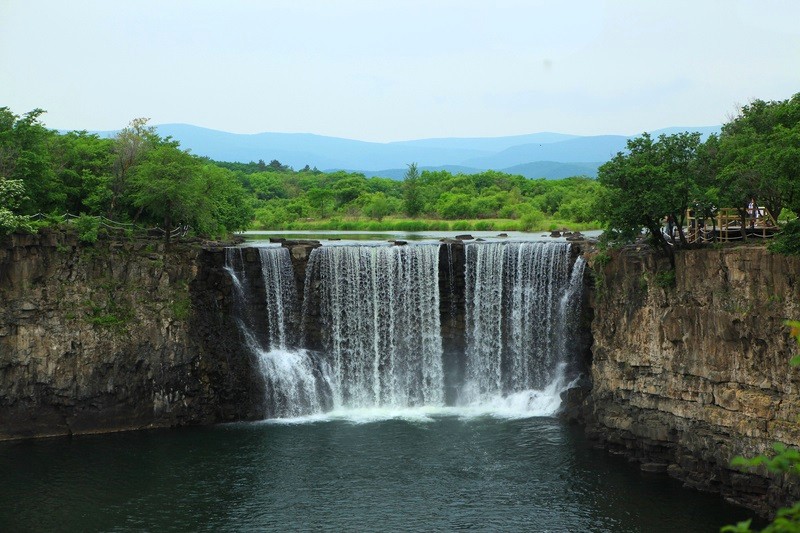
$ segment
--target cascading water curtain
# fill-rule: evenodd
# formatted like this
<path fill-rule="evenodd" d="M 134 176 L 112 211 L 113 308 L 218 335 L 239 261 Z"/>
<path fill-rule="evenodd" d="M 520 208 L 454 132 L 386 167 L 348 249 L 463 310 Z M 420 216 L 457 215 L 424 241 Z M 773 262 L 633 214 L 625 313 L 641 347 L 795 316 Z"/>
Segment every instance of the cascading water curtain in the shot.
<path fill-rule="evenodd" d="M 570 308 L 562 303 L 562 298 L 570 287 L 570 243 L 510 242 L 506 243 L 470 243 L 465 247 L 466 257 L 466 380 L 461 399 L 468 403 L 525 390 L 543 388 L 557 378 L 558 369 L 565 355 L 564 309 Z"/>
<path fill-rule="evenodd" d="M 561 353 L 558 360 L 565 361 L 571 359 L 573 345 L 574 343 L 572 337 L 580 326 L 582 306 L 585 268 L 586 262 L 583 258 L 579 256 L 573 265 L 567 288 L 562 296 L 559 309 L 560 344 Z"/>
<path fill-rule="evenodd" d="M 258 248 L 265 299 L 263 315 L 255 316 L 253 286 L 246 276 L 242 248 L 226 248 L 226 269 L 231 275 L 234 286 L 234 294 L 239 316 L 237 320 L 248 348 L 253 355 L 264 382 L 264 412 L 266 417 L 292 417 L 321 412 L 329 406 L 329 387 L 325 365 L 310 353 L 301 349 L 290 349 L 294 339 L 297 320 L 297 296 L 292 267 L 288 249 L 280 247 Z"/>
<path fill-rule="evenodd" d="M 267 315 L 269 327 L 269 348 L 287 349 L 295 340 L 295 332 L 297 321 L 297 306 L 298 298 L 291 261 L 288 249 L 281 247 L 279 248 L 260 248 L 259 252 L 262 269 L 262 278 L 264 283 L 267 300 Z"/>
<path fill-rule="evenodd" d="M 405 407 L 424 405 L 443 405 L 444 393 L 438 283 L 439 245 L 408 245 L 404 246 L 328 246 L 313 250 L 309 260 L 306 294 L 310 294 L 312 280 L 317 280 L 320 318 L 325 353 L 329 354 L 332 368 L 332 385 L 335 407 L 360 408 L 378 406 Z"/>

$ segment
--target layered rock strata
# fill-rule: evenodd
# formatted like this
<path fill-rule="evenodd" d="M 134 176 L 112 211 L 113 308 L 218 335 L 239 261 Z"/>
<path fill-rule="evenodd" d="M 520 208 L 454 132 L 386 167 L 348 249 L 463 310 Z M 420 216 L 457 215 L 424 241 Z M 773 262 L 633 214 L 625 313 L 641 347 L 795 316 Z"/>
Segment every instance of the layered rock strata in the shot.
<path fill-rule="evenodd" d="M 768 475 L 764 472 L 747 473 L 729 466 L 733 456 L 749 456 L 770 451 L 774 442 L 800 447 L 800 369 L 791 367 L 788 361 L 799 352 L 783 321 L 800 317 L 800 259 L 776 255 L 759 246 L 742 246 L 735 248 L 690 250 L 677 253 L 674 278 L 666 263 L 644 248 L 628 248 L 610 256 L 604 253 L 593 256 L 592 264 L 595 274 L 593 335 L 592 390 L 582 407 L 588 432 L 611 449 L 641 463 L 644 470 L 665 471 L 695 488 L 720 492 L 728 499 L 766 514 L 799 495 L 794 480 Z"/>
<path fill-rule="evenodd" d="M 257 393 L 246 355 L 239 353 L 235 329 L 229 319 L 230 279 L 225 275 L 223 250 L 192 245 L 174 245 L 168 251 L 160 241 L 100 241 L 93 245 L 80 244 L 74 234 L 55 232 L 36 235 L 13 235 L 0 244 L 0 439 L 110 431 L 215 422 L 256 416 L 251 396 Z"/>

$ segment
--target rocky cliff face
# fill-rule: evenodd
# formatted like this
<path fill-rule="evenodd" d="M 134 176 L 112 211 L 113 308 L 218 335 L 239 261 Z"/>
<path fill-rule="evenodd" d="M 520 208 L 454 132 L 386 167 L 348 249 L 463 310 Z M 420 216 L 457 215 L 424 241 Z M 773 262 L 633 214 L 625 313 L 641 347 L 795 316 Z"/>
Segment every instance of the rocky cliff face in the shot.
<path fill-rule="evenodd" d="M 263 415 L 264 386 L 234 320 L 232 281 L 225 269 L 226 256 L 221 246 L 177 245 L 167 252 L 159 241 L 79 243 L 73 234 L 52 233 L 35 236 L 14 236 L 0 246 L 0 439 L 182 425 L 257 418 Z M 592 302 L 592 374 L 593 387 L 579 412 L 590 433 L 615 452 L 627 454 L 648 470 L 665 471 L 696 488 L 719 491 L 730 499 L 766 512 L 798 494 L 791 483 L 729 468 L 732 456 L 762 454 L 776 441 L 800 447 L 800 371 L 788 363 L 799 352 L 782 321 L 800 317 L 800 259 L 774 255 L 759 247 L 738 248 L 691 250 L 677 254 L 674 285 L 664 264 L 646 249 L 626 249 L 605 260 L 596 254 L 591 262 L 596 273 Z M 463 244 L 453 243 L 440 249 L 440 289 L 445 358 L 463 353 Z M 289 243 L 298 288 L 302 288 L 308 258 L 316 243 Z M 257 252 L 244 250 L 243 257 L 255 280 L 260 266 Z M 319 344 L 319 326 L 312 311 L 307 342 Z"/>
<path fill-rule="evenodd" d="M 33 236 L 11 236 L 0 247 L 0 439 L 204 423 L 256 416 L 250 396 L 258 385 L 252 383 L 246 355 L 236 352 L 235 330 L 228 318 L 230 282 L 224 274 L 224 254 L 198 246 L 176 245 L 168 252 L 159 241 L 118 242 L 102 241 L 88 247 L 79 243 L 73 234 L 51 233 Z"/>
<path fill-rule="evenodd" d="M 799 494 L 787 479 L 768 479 L 730 468 L 730 460 L 737 455 L 750 456 L 770 450 L 774 442 L 800 446 L 800 369 L 790 367 L 789 360 L 799 352 L 782 321 L 800 317 L 800 259 L 772 254 L 762 247 L 742 246 L 738 248 L 690 250 L 677 253 L 674 284 L 665 264 L 645 249 L 628 249 L 615 253 L 610 261 L 602 255 L 592 258 L 597 280 L 594 295 L 592 390 L 584 406 L 588 431 L 613 450 L 641 462 L 644 470 L 666 471 L 693 487 L 721 492 L 726 498 L 766 513 Z"/>

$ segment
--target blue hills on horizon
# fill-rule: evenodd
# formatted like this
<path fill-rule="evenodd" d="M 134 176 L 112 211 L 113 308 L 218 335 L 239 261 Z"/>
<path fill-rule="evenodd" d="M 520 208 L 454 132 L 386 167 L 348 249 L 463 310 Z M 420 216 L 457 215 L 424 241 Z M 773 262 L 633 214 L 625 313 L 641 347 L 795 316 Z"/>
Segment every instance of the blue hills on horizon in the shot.
<path fill-rule="evenodd" d="M 220 161 L 241 162 L 277 160 L 296 169 L 309 165 L 324 171 L 344 170 L 401 180 L 409 163 L 416 163 L 421 170 L 445 170 L 455 173 L 476 173 L 487 170 L 495 170 L 527 177 L 555 179 L 578 175 L 595 177 L 599 166 L 624 149 L 630 137 L 619 135 L 584 136 L 547 132 L 510 136 L 477 138 L 432 138 L 382 143 L 362 141 L 304 133 L 277 133 L 237 134 L 185 124 L 163 124 L 155 127 L 160 136 L 171 137 L 195 154 Z M 687 131 L 699 131 L 704 137 L 720 131 L 720 126 L 672 127 L 649 132 L 654 136 Z M 107 136 L 117 132 L 95 132 Z"/>

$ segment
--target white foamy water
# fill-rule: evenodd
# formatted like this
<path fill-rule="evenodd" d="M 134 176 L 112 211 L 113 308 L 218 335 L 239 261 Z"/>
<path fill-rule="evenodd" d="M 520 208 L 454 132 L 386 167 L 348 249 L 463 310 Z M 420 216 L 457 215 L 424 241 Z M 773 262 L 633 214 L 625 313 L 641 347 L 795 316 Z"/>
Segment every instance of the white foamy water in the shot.
<path fill-rule="evenodd" d="M 319 309 L 325 352 L 331 359 L 334 409 L 349 408 L 436 406 L 443 405 L 444 391 L 438 279 L 439 246 L 424 245 L 420 246 L 334 246 L 315 249 L 309 258 L 306 298 L 310 298 L 308 285 L 319 279 Z"/>
<path fill-rule="evenodd" d="M 466 330 L 467 339 L 466 360 L 467 380 L 462 391 L 462 402 L 468 404 L 484 403 L 500 396 L 510 397 L 529 390 L 546 390 L 562 379 L 561 372 L 566 354 L 566 338 L 569 328 L 569 304 L 575 295 L 570 276 L 571 260 L 569 243 L 511 242 L 471 244 L 466 245 Z"/>
<path fill-rule="evenodd" d="M 544 390 L 524 390 L 504 396 L 500 395 L 486 398 L 482 401 L 467 405 L 453 406 L 425 406 L 400 408 L 388 407 L 354 408 L 339 408 L 323 413 L 317 413 L 309 415 L 276 419 L 268 419 L 262 422 L 277 424 L 305 424 L 338 421 L 344 421 L 356 424 L 364 424 L 380 422 L 388 420 L 402 420 L 415 423 L 426 423 L 433 422 L 440 418 L 451 417 L 467 420 L 487 417 L 501 419 L 520 419 L 538 417 L 548 417 L 556 414 L 561 404 L 560 394 L 575 384 L 566 383 L 561 380 L 555 380 Z"/>
<path fill-rule="evenodd" d="M 287 248 L 265 248 L 258 251 L 266 312 L 266 327 L 259 333 L 259 321 L 245 312 L 239 323 L 265 383 L 265 414 L 276 423 L 298 424 L 337 420 L 361 424 L 396 419 L 425 423 L 441 417 L 476 418 L 482 417 L 513 418 L 552 416 L 560 406 L 560 393 L 571 386 L 564 380 L 570 352 L 570 333 L 579 315 L 584 262 L 580 257 L 573 265 L 569 243 L 500 242 L 468 244 L 465 248 L 466 350 L 462 364 L 467 369 L 454 407 L 446 404 L 439 290 L 439 245 L 379 246 L 333 246 L 314 249 L 308 261 L 302 316 L 305 325 L 314 319 L 321 335 L 321 353 L 288 347 L 295 334 L 298 301 Z M 230 249 L 227 268 L 234 280 L 234 291 L 245 308 L 251 310 L 253 286 L 247 279 L 241 250 Z M 452 251 L 448 246 L 445 256 L 451 307 L 454 301 Z"/>
<path fill-rule="evenodd" d="M 324 411 L 329 403 L 330 386 L 329 379 L 330 370 L 326 362 L 303 349 L 289 347 L 290 339 L 296 337 L 296 313 L 298 301 L 291 261 L 288 249 L 279 247 L 258 248 L 263 291 L 264 305 L 266 309 L 266 324 L 262 324 L 252 311 L 253 297 L 251 285 L 247 280 L 244 256 L 240 248 L 226 248 L 226 269 L 231 276 L 234 286 L 234 298 L 240 309 L 240 315 L 237 319 L 245 344 L 254 358 L 264 386 L 264 412 L 266 416 L 291 418 Z"/>

